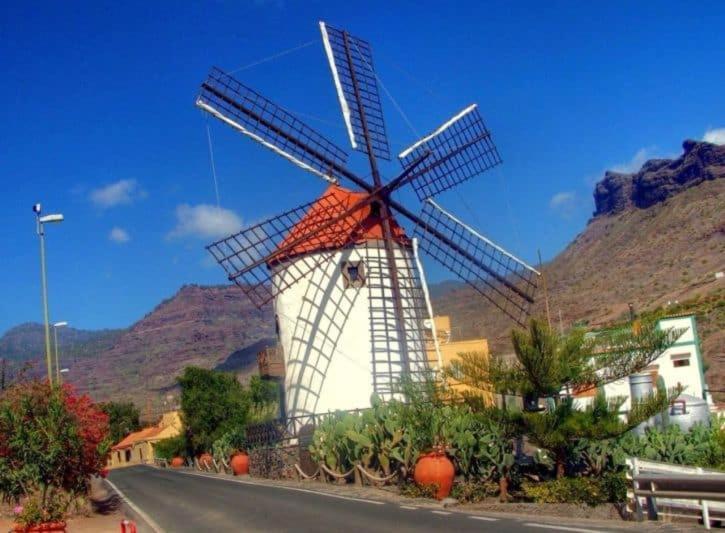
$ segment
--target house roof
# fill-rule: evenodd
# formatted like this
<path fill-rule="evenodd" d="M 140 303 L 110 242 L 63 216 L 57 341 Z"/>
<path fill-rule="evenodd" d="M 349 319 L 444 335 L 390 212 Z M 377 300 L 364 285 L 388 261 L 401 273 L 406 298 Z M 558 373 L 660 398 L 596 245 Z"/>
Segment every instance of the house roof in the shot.
<path fill-rule="evenodd" d="M 341 214 L 369 195 L 365 192 L 352 191 L 333 183 L 310 207 L 302 218 L 290 231 L 278 246 L 278 251 L 292 244 L 291 248 L 280 252 L 277 256 L 273 256 L 269 263 L 281 262 L 300 255 L 319 251 L 336 249 L 370 240 L 383 240 L 382 219 L 374 214 L 370 204 L 344 217 L 327 227 L 323 225 Z M 409 245 L 410 241 L 403 230 L 394 219 L 390 217 L 392 236 L 400 244 Z"/>
<path fill-rule="evenodd" d="M 118 450 L 128 448 L 139 442 L 147 441 L 157 436 L 165 429 L 157 426 L 152 426 L 130 434 L 123 439 L 111 448 L 114 450 Z"/>

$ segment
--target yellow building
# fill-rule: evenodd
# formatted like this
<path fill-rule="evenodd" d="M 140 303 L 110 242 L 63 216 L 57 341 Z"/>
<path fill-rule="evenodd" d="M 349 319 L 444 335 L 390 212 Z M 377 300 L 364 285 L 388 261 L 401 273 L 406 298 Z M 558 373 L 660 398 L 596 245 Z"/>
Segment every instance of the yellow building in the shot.
<path fill-rule="evenodd" d="M 450 316 L 434 316 L 432 325 L 427 322 L 425 332 L 428 357 L 431 368 L 440 370 L 450 365 L 452 361 L 459 359 L 459 354 L 463 353 L 476 352 L 487 358 L 489 357 L 489 349 L 487 340 L 483 338 L 457 341 L 452 341 L 451 325 Z M 449 379 L 448 384 L 457 395 L 467 391 L 481 392 L 453 379 Z M 493 404 L 493 394 L 485 391 L 482 395 L 488 404 Z M 436 350 L 436 338 L 438 346 Z M 440 352 L 440 361 L 438 355 Z"/>
<path fill-rule="evenodd" d="M 154 444 L 163 439 L 178 436 L 182 430 L 181 418 L 178 411 L 172 411 L 164 414 L 158 424 L 130 434 L 112 447 L 110 456 L 107 463 L 108 468 L 115 468 L 133 465 L 153 463 L 155 458 Z"/>

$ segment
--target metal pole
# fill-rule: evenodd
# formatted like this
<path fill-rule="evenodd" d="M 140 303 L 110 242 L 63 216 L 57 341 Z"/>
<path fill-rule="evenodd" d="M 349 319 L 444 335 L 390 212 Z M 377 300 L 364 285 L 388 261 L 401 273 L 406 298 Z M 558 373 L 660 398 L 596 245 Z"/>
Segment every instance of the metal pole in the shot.
<path fill-rule="evenodd" d="M 58 343 L 57 330 L 58 328 L 54 325 L 53 329 L 54 333 L 55 357 L 56 376 L 56 380 L 58 384 L 62 384 L 62 380 L 61 378 L 59 361 L 58 348 Z"/>
<path fill-rule="evenodd" d="M 44 317 L 45 349 L 46 353 L 47 375 L 49 383 L 53 384 L 50 340 L 49 319 L 48 307 L 47 286 L 45 258 L 44 228 L 38 213 L 37 218 L 37 232 L 39 237 L 40 245 L 41 276 L 42 286 L 42 298 Z"/>

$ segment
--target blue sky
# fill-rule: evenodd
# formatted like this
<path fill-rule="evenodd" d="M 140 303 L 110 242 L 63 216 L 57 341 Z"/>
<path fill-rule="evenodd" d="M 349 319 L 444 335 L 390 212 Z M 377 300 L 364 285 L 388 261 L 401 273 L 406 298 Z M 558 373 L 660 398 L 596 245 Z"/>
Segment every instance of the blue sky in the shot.
<path fill-rule="evenodd" d="M 513 252 L 533 262 L 540 247 L 545 259 L 553 257 L 584 227 L 592 211 L 592 186 L 607 168 L 629 169 L 649 157 L 679 154 L 682 140 L 725 127 L 725 38 L 725 3 L 625 2 L 308 2 L 259 0 L 250 2 L 25 2 L 0 6 L 0 210 L 2 214 L 0 234 L 0 333 L 16 323 L 41 320 L 37 239 L 30 205 L 41 201 L 47 212 L 62 211 L 67 221 L 47 229 L 51 317 L 84 328 L 128 326 L 185 283 L 225 283 L 222 270 L 209 262 L 203 247 L 221 227 L 258 220 L 313 198 L 324 189 L 324 183 L 218 123 L 206 119 L 193 105 L 197 89 L 212 64 L 233 71 L 297 46 L 297 51 L 237 72 L 237 77 L 303 117 L 308 123 L 348 150 L 339 110 L 316 24 L 321 19 L 371 41 L 379 76 L 421 136 L 469 103 L 477 101 L 504 159 L 504 165 L 440 197 L 441 203 Z M 383 94 L 389 137 L 396 152 L 417 138 Z M 205 133 L 210 123 L 224 219 L 208 220 L 216 201 Z M 355 169 L 365 172 L 363 155 L 355 152 L 350 159 Z M 429 277 L 439 281 L 447 275 L 431 267 Z M 398 168 L 392 163 L 382 168 L 389 178 Z M 415 206 L 413 194 L 401 197 Z"/>

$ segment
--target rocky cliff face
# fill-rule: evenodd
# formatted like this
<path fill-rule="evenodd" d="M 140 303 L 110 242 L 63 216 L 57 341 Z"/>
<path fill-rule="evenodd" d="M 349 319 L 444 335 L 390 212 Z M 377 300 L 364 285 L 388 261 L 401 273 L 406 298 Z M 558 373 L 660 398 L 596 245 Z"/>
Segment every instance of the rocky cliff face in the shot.
<path fill-rule="evenodd" d="M 596 209 L 593 216 L 611 215 L 620 213 L 631 207 L 645 209 L 663 201 L 688 188 L 696 186 L 703 182 L 725 177 L 725 147 L 703 142 L 687 140 L 683 143 L 684 154 L 676 159 L 655 159 L 646 162 L 638 172 L 630 174 L 607 171 L 603 180 L 596 184 L 594 195 Z"/>

